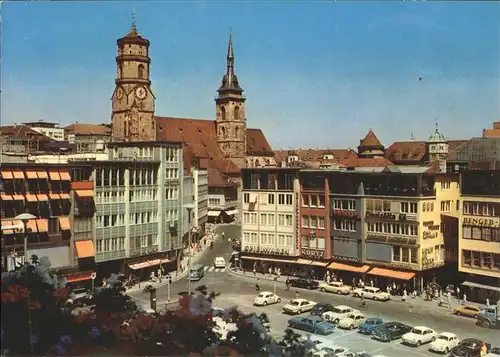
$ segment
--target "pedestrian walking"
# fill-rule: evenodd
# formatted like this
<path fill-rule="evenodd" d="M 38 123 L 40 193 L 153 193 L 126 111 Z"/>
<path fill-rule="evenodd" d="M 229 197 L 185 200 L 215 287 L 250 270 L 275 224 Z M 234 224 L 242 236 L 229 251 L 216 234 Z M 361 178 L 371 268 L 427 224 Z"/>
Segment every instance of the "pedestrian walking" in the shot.
<path fill-rule="evenodd" d="M 467 301 L 467 295 L 465 292 L 463 295 L 463 305 L 466 305 Z"/>
<path fill-rule="evenodd" d="M 256 291 L 259 292 L 260 290 L 259 279 L 257 279 L 256 284 Z"/>
<path fill-rule="evenodd" d="M 489 298 L 486 298 L 486 303 L 487 307 L 490 307 L 490 302 Z"/>
<path fill-rule="evenodd" d="M 299 297 L 299 293 L 300 292 L 296 291 L 295 298 L 298 299 Z"/>
<path fill-rule="evenodd" d="M 290 281 L 288 275 L 285 282 L 286 286 L 286 290 L 289 291 L 290 289 Z"/>

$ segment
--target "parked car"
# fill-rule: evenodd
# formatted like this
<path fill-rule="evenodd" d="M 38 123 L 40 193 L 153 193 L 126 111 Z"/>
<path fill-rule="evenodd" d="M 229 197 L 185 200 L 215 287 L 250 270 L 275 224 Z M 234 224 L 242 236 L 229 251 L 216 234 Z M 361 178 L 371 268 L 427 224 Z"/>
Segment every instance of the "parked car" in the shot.
<path fill-rule="evenodd" d="M 444 332 L 437 336 L 436 340 L 429 345 L 429 350 L 439 353 L 443 353 L 448 354 L 450 350 L 457 346 L 461 342 L 454 333 Z"/>
<path fill-rule="evenodd" d="M 376 328 L 372 333 L 373 338 L 385 342 L 389 342 L 401 338 L 405 334 L 411 331 L 411 327 L 402 323 L 396 322 L 390 322 Z"/>
<path fill-rule="evenodd" d="M 366 321 L 359 326 L 359 332 L 366 335 L 371 335 L 374 329 L 378 327 L 383 325 L 384 323 L 383 319 L 375 317 L 371 317 L 366 319 Z"/>
<path fill-rule="evenodd" d="M 306 331 L 317 334 L 328 335 L 334 332 L 335 325 L 329 322 L 324 320 L 317 316 L 310 316 L 306 317 L 294 317 L 288 321 L 288 327 Z"/>
<path fill-rule="evenodd" d="M 500 355 L 500 348 L 498 347 L 494 347 L 496 348 L 493 348 L 485 355 L 482 357 L 499 357 Z"/>
<path fill-rule="evenodd" d="M 76 307 L 83 307 L 95 305 L 95 295 L 92 293 L 86 293 L 85 295 L 78 297 L 73 300 L 73 305 Z"/>
<path fill-rule="evenodd" d="M 357 312 L 356 313 L 352 313 L 347 316 L 339 321 L 338 325 L 340 328 L 352 330 L 352 329 L 357 328 L 366 320 L 366 316 L 361 313 Z"/>
<path fill-rule="evenodd" d="M 358 288 L 354 290 L 353 291 L 353 296 L 356 297 L 362 297 L 362 296 L 367 299 L 372 299 L 378 301 L 386 301 L 390 300 L 391 296 L 388 292 L 384 292 L 380 289 L 376 287 L 365 287 L 363 288 Z"/>
<path fill-rule="evenodd" d="M 338 323 L 341 319 L 346 317 L 352 313 L 356 312 L 360 312 L 348 306 L 343 305 L 339 305 L 334 307 L 331 311 L 328 311 L 322 314 L 322 318 L 326 320 L 334 323 Z"/>
<path fill-rule="evenodd" d="M 312 357 L 356 357 L 355 353 L 343 347 L 332 345 L 334 346 L 326 346 L 322 347 L 320 351 L 315 352 Z"/>
<path fill-rule="evenodd" d="M 328 292 L 335 293 L 341 295 L 347 295 L 351 292 L 352 288 L 351 287 L 340 282 L 335 281 L 337 282 L 324 283 L 319 286 L 320 290 L 324 292 Z"/>
<path fill-rule="evenodd" d="M 454 314 L 458 315 L 459 316 L 463 316 L 467 317 L 476 318 L 478 317 L 482 309 L 481 307 L 464 305 L 465 306 L 460 306 L 454 309 Z"/>
<path fill-rule="evenodd" d="M 310 313 L 311 315 L 318 316 L 322 316 L 323 313 L 334 310 L 333 309 L 333 305 L 326 303 L 317 303 L 313 308 Z"/>
<path fill-rule="evenodd" d="M 319 284 L 317 281 L 310 279 L 306 279 L 301 278 L 297 279 L 290 279 L 289 282 L 291 287 L 301 288 L 310 289 L 310 290 L 319 288 Z"/>
<path fill-rule="evenodd" d="M 433 330 L 427 327 L 423 326 L 415 326 L 411 331 L 407 333 L 402 336 L 402 342 L 405 344 L 418 347 L 422 344 L 430 343 L 435 341 L 437 337 L 437 333 Z"/>
<path fill-rule="evenodd" d="M 288 304 L 284 305 L 282 309 L 284 313 L 295 314 L 300 314 L 304 312 L 311 311 L 316 304 L 316 302 L 307 300 L 305 299 L 298 298 L 291 300 Z"/>
<path fill-rule="evenodd" d="M 455 347 L 450 351 L 450 357 L 481 357 L 481 349 L 483 344 L 486 344 L 487 350 L 488 352 L 492 346 L 490 344 L 475 338 L 468 338 L 463 340 Z"/>
<path fill-rule="evenodd" d="M 280 297 L 275 294 L 271 292 L 266 291 L 262 291 L 264 292 L 260 292 L 255 298 L 254 301 L 254 305 L 259 306 L 265 306 L 269 304 L 272 304 L 279 303 L 282 301 Z"/>

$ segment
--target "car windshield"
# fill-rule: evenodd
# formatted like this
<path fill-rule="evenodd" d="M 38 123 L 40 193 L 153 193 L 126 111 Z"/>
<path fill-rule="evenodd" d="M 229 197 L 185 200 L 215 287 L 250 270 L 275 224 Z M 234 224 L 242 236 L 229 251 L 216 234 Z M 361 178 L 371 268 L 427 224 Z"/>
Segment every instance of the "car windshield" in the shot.
<path fill-rule="evenodd" d="M 343 310 L 338 308 L 333 308 L 332 312 L 337 313 L 343 313 Z"/>
<path fill-rule="evenodd" d="M 295 300 L 292 300 L 290 303 L 290 305 L 297 306 L 301 303 L 300 302 Z"/>
<path fill-rule="evenodd" d="M 423 330 L 417 328 L 413 328 L 411 332 L 415 334 L 423 334 Z"/>
<path fill-rule="evenodd" d="M 266 297 L 267 294 L 263 293 L 261 293 L 257 296 L 260 297 Z"/>
<path fill-rule="evenodd" d="M 369 319 L 365 322 L 368 324 L 377 324 L 377 320 L 373 319 Z"/>
<path fill-rule="evenodd" d="M 356 317 L 356 315 L 354 314 L 349 314 L 347 317 L 351 319 L 355 319 Z"/>
<path fill-rule="evenodd" d="M 449 337 L 441 335 L 439 336 L 438 337 L 439 340 L 449 341 Z"/>

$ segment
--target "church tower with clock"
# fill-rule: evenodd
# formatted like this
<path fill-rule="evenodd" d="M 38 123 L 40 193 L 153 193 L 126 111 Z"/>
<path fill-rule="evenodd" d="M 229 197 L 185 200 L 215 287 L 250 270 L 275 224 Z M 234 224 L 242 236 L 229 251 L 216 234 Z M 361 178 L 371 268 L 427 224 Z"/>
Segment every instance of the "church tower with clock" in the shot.
<path fill-rule="evenodd" d="M 131 31 L 125 36 L 117 40 L 118 52 L 116 59 L 117 67 L 117 74 L 115 82 L 115 89 L 112 98 L 112 136 L 114 141 L 147 141 L 156 140 L 156 125 L 154 117 L 155 105 L 155 98 L 151 88 L 150 74 L 149 41 L 138 34 L 134 20 Z"/>

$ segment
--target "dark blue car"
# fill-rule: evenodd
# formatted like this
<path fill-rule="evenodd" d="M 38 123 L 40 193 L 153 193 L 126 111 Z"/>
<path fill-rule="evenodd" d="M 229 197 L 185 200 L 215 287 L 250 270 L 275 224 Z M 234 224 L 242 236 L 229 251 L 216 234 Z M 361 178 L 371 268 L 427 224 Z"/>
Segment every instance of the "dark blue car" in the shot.
<path fill-rule="evenodd" d="M 289 320 L 288 321 L 288 327 L 298 329 L 321 335 L 328 335 L 334 332 L 335 326 L 333 323 L 328 322 L 324 320 L 318 316 L 310 316 L 306 317 L 295 317 Z"/>
<path fill-rule="evenodd" d="M 374 329 L 384 324 L 384 322 L 381 318 L 373 317 L 369 317 L 371 318 L 367 318 L 365 322 L 359 326 L 359 332 L 366 335 L 371 335 Z"/>

